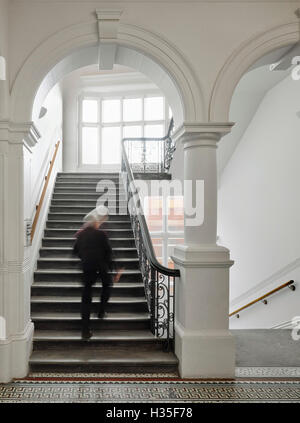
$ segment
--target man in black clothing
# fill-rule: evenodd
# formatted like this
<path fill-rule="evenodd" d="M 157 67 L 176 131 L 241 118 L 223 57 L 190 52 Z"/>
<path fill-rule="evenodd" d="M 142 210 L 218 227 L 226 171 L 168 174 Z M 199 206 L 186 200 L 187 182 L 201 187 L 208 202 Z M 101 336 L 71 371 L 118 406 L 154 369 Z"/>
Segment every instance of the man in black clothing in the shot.
<path fill-rule="evenodd" d="M 110 297 L 112 282 L 112 277 L 109 271 L 113 270 L 113 263 L 112 250 L 107 236 L 104 231 L 100 229 L 101 224 L 108 218 L 108 209 L 104 206 L 99 206 L 87 215 L 84 219 L 87 222 L 81 230 L 76 235 L 77 238 L 74 247 L 74 253 L 78 255 L 81 260 L 83 272 L 83 285 L 81 310 L 82 322 L 82 338 L 88 340 L 92 335 L 90 328 L 90 318 L 92 294 L 92 287 L 95 283 L 99 274 L 102 282 L 102 290 L 100 303 L 100 307 L 98 311 L 98 318 L 104 317 L 106 305 Z"/>

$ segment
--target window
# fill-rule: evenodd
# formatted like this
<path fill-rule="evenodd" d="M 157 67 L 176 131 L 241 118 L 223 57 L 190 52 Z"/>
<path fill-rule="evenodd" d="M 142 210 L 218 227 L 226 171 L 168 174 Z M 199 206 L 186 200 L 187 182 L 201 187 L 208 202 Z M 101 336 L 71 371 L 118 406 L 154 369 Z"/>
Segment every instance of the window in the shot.
<path fill-rule="evenodd" d="M 174 267 L 171 257 L 174 247 L 178 244 L 182 244 L 184 240 L 183 236 L 184 228 L 184 221 L 183 200 L 183 196 L 170 196 L 166 197 L 162 196 L 144 197 L 144 210 L 147 223 L 152 240 L 154 249 L 158 260 L 164 265 L 168 267 Z"/>
<path fill-rule="evenodd" d="M 114 127 L 106 127 L 102 128 L 102 144 L 101 142 L 102 150 L 102 163 L 107 164 L 116 164 L 120 163 L 120 144 L 121 134 L 119 125 Z"/>
<path fill-rule="evenodd" d="M 83 127 L 82 130 L 82 159 L 83 163 L 88 164 L 97 164 L 98 160 L 97 158 L 98 156 L 98 128 L 92 127 Z"/>
<path fill-rule="evenodd" d="M 98 121 L 98 101 L 96 100 L 84 99 L 82 103 L 82 121 L 85 123 L 97 123 Z"/>
<path fill-rule="evenodd" d="M 164 120 L 164 98 L 162 97 L 146 97 L 144 100 L 145 115 L 144 117 L 146 121 Z"/>
<path fill-rule="evenodd" d="M 124 99 L 123 102 L 123 118 L 124 122 L 141 121 L 142 119 L 142 99 L 140 98 L 135 98 L 133 99 Z"/>
<path fill-rule="evenodd" d="M 159 138 L 164 136 L 168 127 L 169 113 L 169 107 L 163 96 L 155 95 L 117 96 L 105 97 L 100 94 L 91 94 L 80 98 L 79 129 L 79 153 L 80 161 L 79 165 L 88 166 L 96 166 L 101 168 L 119 170 L 121 161 L 121 138 L 139 138 L 144 137 L 155 138 Z M 157 162 L 161 146 L 150 142 L 145 145 L 141 142 L 137 141 L 131 149 L 131 160 L 135 163 L 141 163 L 143 151 L 145 148 L 148 162 Z"/>
<path fill-rule="evenodd" d="M 121 105 L 121 101 L 117 99 L 113 99 L 111 100 L 103 100 L 102 103 L 102 122 L 105 123 L 109 123 L 120 122 L 121 120 L 121 111 L 120 107 Z"/>

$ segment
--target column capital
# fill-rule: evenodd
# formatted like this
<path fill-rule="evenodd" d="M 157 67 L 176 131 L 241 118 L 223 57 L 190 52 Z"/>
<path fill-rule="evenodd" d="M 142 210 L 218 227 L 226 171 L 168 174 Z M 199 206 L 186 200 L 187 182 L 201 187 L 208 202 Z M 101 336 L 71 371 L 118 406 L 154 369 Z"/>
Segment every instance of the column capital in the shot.
<path fill-rule="evenodd" d="M 11 144 L 22 144 L 30 150 L 31 148 L 35 146 L 41 136 L 37 128 L 33 122 L 18 122 L 18 123 L 7 120 L 0 120 L 0 141 L 6 141 Z"/>
<path fill-rule="evenodd" d="M 207 146 L 216 147 L 216 143 L 225 135 L 229 133 L 234 124 L 235 123 L 229 122 L 209 122 L 205 123 L 193 122 L 185 122 L 173 133 L 173 138 L 175 142 L 180 141 L 183 143 L 185 148 L 188 148 L 194 146 Z"/>
<path fill-rule="evenodd" d="M 230 258 L 230 253 L 228 249 L 224 247 L 220 246 L 216 244 L 206 244 L 202 245 L 201 244 L 197 245 L 177 245 L 174 249 L 174 253 L 172 257 L 171 257 L 175 264 L 176 264 L 180 267 L 189 268 L 229 268 L 235 263 Z"/>

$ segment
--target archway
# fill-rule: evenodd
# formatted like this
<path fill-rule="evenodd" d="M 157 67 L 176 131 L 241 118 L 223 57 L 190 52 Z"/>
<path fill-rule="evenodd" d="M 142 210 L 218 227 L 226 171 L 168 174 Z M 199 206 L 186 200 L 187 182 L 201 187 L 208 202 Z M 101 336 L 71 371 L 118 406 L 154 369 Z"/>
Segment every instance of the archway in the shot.
<path fill-rule="evenodd" d="M 164 92 L 172 108 L 177 127 L 184 121 L 202 121 L 204 116 L 204 104 L 200 86 L 189 65 L 181 53 L 167 41 L 160 36 L 135 26 L 120 24 L 117 42 L 116 64 L 127 66 L 138 70 L 146 75 Z M 46 95 L 59 79 L 67 73 L 84 66 L 97 63 L 98 59 L 98 36 L 94 22 L 85 22 L 68 28 L 52 36 L 43 43 L 29 56 L 13 84 L 11 102 L 11 115 L 13 120 L 21 122 L 33 121 L 38 116 L 39 110 Z"/>
<path fill-rule="evenodd" d="M 278 71 L 270 72 L 270 65 L 285 56 L 292 67 L 290 60 L 290 45 L 298 41 L 299 30 L 297 25 L 292 24 L 277 28 L 250 42 L 245 47 L 228 66 L 224 75 L 220 80 L 214 99 L 219 98 L 219 104 L 214 103 L 215 109 L 211 108 L 211 113 L 237 122 L 231 134 L 221 142 L 219 152 L 229 152 L 222 168 L 223 172 L 220 178 L 219 201 L 219 231 L 220 241 L 229 247 L 235 261 L 231 276 L 231 312 L 277 287 L 284 281 L 291 279 L 291 271 L 298 272 L 298 263 L 294 262 L 299 250 L 298 235 L 298 204 L 296 200 L 298 189 L 298 164 L 299 150 L 298 135 L 300 126 L 298 101 L 300 86 L 292 77 L 290 68 Z M 231 328 L 250 329 L 272 327 L 283 322 L 288 322 L 295 313 L 293 298 L 280 294 L 275 313 L 271 302 L 268 310 L 258 308 L 245 313 L 242 319 L 231 318 Z M 233 63 L 239 63 L 239 71 L 235 73 Z M 225 79 L 227 85 L 232 84 L 229 92 L 224 83 Z M 288 245 L 290 249 L 281 249 L 280 245 Z M 221 89 L 224 97 L 224 101 L 221 105 Z M 241 69 L 248 69 L 239 77 Z M 285 219 L 285 225 L 278 224 Z M 230 68 L 232 73 L 231 78 L 228 73 Z"/>
<path fill-rule="evenodd" d="M 250 67 L 262 57 L 274 50 L 283 47 L 291 45 L 299 41 L 299 21 L 282 25 L 260 34 L 242 44 L 228 59 L 220 71 L 217 79 L 214 85 L 209 104 L 209 121 L 214 122 L 227 122 L 229 118 L 230 105 L 235 88 L 242 77 Z"/>

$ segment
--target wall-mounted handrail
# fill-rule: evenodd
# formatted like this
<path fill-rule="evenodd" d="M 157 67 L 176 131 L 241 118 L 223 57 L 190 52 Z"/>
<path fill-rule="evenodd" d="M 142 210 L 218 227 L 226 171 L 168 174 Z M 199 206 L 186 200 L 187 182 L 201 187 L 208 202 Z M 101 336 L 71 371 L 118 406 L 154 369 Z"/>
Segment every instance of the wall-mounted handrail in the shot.
<path fill-rule="evenodd" d="M 229 314 L 229 317 L 233 317 L 231 316 L 236 315 L 236 317 L 239 317 L 239 312 L 253 305 L 258 302 L 265 300 L 266 298 L 279 291 L 287 287 L 294 291 L 296 289 L 294 284 L 294 280 L 291 280 L 270 291 L 256 299 L 241 307 Z M 267 304 L 267 302 L 264 303 Z"/>
<path fill-rule="evenodd" d="M 31 241 L 33 240 L 37 224 L 42 207 L 45 196 L 50 178 L 54 164 L 57 154 L 60 143 L 60 141 L 58 141 L 55 145 L 55 150 L 51 161 L 50 162 L 50 166 L 47 175 L 45 176 L 45 180 L 39 203 L 37 206 L 36 212 L 34 218 L 31 231 Z"/>

